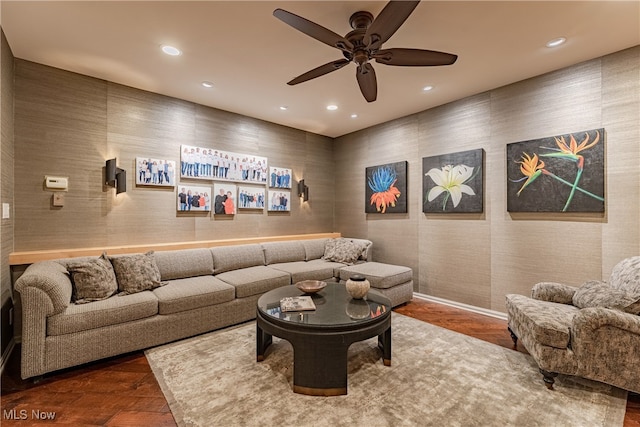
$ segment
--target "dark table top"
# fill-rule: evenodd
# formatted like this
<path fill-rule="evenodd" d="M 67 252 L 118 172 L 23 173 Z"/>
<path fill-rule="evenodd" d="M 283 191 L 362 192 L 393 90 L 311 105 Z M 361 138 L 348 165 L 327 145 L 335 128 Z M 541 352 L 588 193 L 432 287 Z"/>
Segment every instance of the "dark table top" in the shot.
<path fill-rule="evenodd" d="M 293 324 L 312 328 L 316 327 L 320 328 L 342 326 L 355 326 L 370 322 L 374 319 L 390 315 L 391 303 L 389 299 L 374 290 L 370 290 L 365 298 L 360 300 L 352 299 L 348 293 L 344 284 L 328 283 L 326 287 L 311 296 L 317 310 L 305 311 L 282 312 L 280 308 L 280 299 L 287 297 L 306 295 L 294 285 L 281 287 L 270 291 L 261 296 L 258 301 L 258 310 L 264 315 L 278 322 Z"/>

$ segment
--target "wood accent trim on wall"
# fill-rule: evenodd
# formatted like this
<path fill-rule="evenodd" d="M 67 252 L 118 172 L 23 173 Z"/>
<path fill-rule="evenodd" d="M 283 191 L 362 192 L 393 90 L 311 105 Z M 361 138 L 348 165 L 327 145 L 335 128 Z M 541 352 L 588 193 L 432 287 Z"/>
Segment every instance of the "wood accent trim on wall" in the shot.
<path fill-rule="evenodd" d="M 272 236 L 228 239 L 154 244 L 138 245 L 114 246 L 95 248 L 83 248 L 61 249 L 34 251 L 14 252 L 10 254 L 9 259 L 10 265 L 21 265 L 30 264 L 39 261 L 86 256 L 98 256 L 105 252 L 111 255 L 122 254 L 141 253 L 149 251 L 161 251 L 176 250 L 247 244 L 295 240 L 304 240 L 326 238 L 336 238 L 341 237 L 341 233 L 332 232 L 330 233 L 321 233 L 290 235 Z"/>

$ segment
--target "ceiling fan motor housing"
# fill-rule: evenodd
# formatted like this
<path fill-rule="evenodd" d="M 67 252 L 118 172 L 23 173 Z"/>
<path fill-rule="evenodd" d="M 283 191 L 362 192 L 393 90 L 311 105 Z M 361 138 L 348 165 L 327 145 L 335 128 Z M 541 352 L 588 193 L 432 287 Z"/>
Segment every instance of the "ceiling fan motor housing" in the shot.
<path fill-rule="evenodd" d="M 366 30 L 370 26 L 373 21 L 373 15 L 366 11 L 358 11 L 351 15 L 349 19 L 350 26 L 355 30 L 361 29 Z"/>

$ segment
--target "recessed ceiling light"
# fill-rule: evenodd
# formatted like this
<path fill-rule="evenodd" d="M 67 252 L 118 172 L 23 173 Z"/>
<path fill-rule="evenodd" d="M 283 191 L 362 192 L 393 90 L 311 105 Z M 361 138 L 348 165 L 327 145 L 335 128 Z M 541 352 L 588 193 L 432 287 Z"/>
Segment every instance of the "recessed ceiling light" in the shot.
<path fill-rule="evenodd" d="M 351 116 L 350 117 L 354 119 L 358 117 L 358 115 L 356 114 L 351 114 Z"/>
<path fill-rule="evenodd" d="M 182 53 L 179 49 L 172 46 L 167 45 L 163 45 L 161 48 L 164 53 L 168 55 L 174 56 L 178 56 Z"/>
<path fill-rule="evenodd" d="M 279 109 L 283 111 L 287 110 L 288 108 L 288 106 L 280 106 Z"/>
<path fill-rule="evenodd" d="M 214 86 L 212 82 L 208 81 L 204 81 L 200 84 L 204 87 L 208 88 L 212 88 Z"/>
<path fill-rule="evenodd" d="M 433 86 L 429 85 L 426 86 L 422 88 L 424 89 L 421 89 L 425 92 L 431 91 L 433 88 Z"/>
<path fill-rule="evenodd" d="M 338 106 L 336 105 L 331 104 L 326 107 L 327 110 L 333 111 L 338 109 Z"/>
<path fill-rule="evenodd" d="M 554 39 L 546 43 L 546 46 L 551 48 L 552 47 L 556 47 L 565 43 L 567 38 L 561 37 L 558 38 Z"/>

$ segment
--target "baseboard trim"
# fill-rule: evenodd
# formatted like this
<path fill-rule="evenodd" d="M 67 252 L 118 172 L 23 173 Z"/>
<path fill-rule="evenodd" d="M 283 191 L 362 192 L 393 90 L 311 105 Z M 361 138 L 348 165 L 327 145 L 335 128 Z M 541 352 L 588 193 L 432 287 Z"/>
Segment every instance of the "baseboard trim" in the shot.
<path fill-rule="evenodd" d="M 442 304 L 457 308 L 476 313 L 500 319 L 501 320 L 507 320 L 507 314 L 483 308 L 462 303 L 441 298 L 437 297 L 416 292 L 414 292 L 412 296 L 428 301 Z"/>
<path fill-rule="evenodd" d="M 1 376 L 4 372 L 5 367 L 15 347 L 15 342 L 13 338 L 12 338 L 9 343 L 9 344 L 2 355 L 2 360 L 0 366 L 0 374 Z"/>

